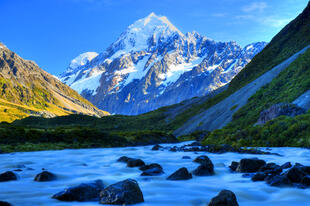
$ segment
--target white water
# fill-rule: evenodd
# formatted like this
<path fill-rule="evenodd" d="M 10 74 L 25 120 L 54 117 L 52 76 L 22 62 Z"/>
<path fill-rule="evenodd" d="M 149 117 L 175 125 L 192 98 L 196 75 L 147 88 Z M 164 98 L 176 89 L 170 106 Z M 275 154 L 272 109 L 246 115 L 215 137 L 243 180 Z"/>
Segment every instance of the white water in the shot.
<path fill-rule="evenodd" d="M 310 150 L 297 148 L 273 148 L 272 151 L 284 155 L 280 157 L 273 155 L 256 155 L 229 153 L 223 154 L 211 154 L 203 152 L 196 153 L 192 152 L 151 151 L 151 146 L 144 147 L 115 148 L 103 149 L 89 149 L 54 151 L 35 152 L 8 154 L 0 155 L 0 172 L 16 169 L 20 164 L 34 169 L 33 171 L 22 168 L 23 172 L 15 172 L 19 174 L 19 181 L 13 181 L 0 183 L 0 200 L 4 200 L 9 202 L 16 206 L 55 206 L 89 206 L 100 205 L 96 202 L 79 203 L 77 202 L 62 202 L 49 198 L 54 194 L 69 186 L 98 179 L 102 179 L 107 184 L 111 184 L 128 178 L 132 178 L 137 180 L 144 195 L 145 203 L 139 204 L 141 206 L 205 206 L 209 201 L 213 197 L 222 189 L 231 189 L 236 195 L 240 206 L 276 206 L 310 205 L 310 189 L 284 188 L 271 187 L 263 182 L 253 182 L 248 178 L 242 178 L 240 174 L 234 173 L 230 173 L 228 167 L 232 161 L 238 161 L 242 158 L 249 157 L 257 157 L 267 161 L 282 164 L 288 161 L 301 163 L 305 165 L 310 165 Z M 191 161 L 202 153 L 208 155 L 215 165 L 215 169 L 216 175 L 207 177 L 197 177 L 193 176 L 193 179 L 185 181 L 168 181 L 165 178 L 179 168 L 184 166 L 191 170 L 195 169 L 199 165 Z M 124 155 L 136 158 L 141 158 L 147 163 L 159 163 L 164 167 L 165 175 L 154 177 L 140 177 L 141 171 L 137 168 L 126 168 L 126 164 L 115 162 L 119 157 Z M 57 181 L 47 182 L 33 182 L 34 176 L 40 172 L 43 167 L 49 171 L 55 173 L 58 177 Z M 190 156 L 192 159 L 181 159 L 185 155 Z M 85 162 L 88 166 L 84 166 Z"/>

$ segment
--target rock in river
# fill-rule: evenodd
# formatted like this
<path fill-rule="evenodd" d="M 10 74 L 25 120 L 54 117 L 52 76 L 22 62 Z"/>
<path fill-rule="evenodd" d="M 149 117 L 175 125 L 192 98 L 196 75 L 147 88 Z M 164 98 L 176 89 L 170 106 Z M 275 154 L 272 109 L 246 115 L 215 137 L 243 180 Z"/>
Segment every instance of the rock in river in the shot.
<path fill-rule="evenodd" d="M 14 172 L 8 171 L 6 172 L 5 172 L 1 174 L 0 175 L 0 182 L 4 182 L 8 181 L 17 180 L 17 176 Z"/>
<path fill-rule="evenodd" d="M 237 172 L 246 173 L 251 173 L 256 172 L 267 163 L 263 160 L 257 159 L 258 158 L 254 158 L 252 159 L 241 159 L 236 170 Z"/>
<path fill-rule="evenodd" d="M 83 183 L 77 186 L 68 188 L 63 191 L 56 194 L 51 197 L 62 201 L 77 201 L 81 202 L 90 201 L 95 201 L 99 200 L 100 191 L 104 189 L 103 181 L 99 180 L 94 181 L 96 182 L 90 183 Z"/>
<path fill-rule="evenodd" d="M 127 167 L 137 167 L 144 166 L 145 165 L 144 161 L 140 159 L 136 159 L 130 158 L 127 162 Z"/>
<path fill-rule="evenodd" d="M 0 206 L 11 206 L 13 205 L 9 203 L 4 201 L 0 201 Z"/>
<path fill-rule="evenodd" d="M 51 181 L 56 179 L 56 175 L 53 174 L 53 173 L 46 171 L 44 171 L 36 175 L 35 179 L 34 180 L 34 181 L 41 182 Z"/>
<path fill-rule="evenodd" d="M 160 175 L 164 173 L 162 168 L 161 165 L 160 165 L 156 163 L 151 163 L 153 164 L 146 165 L 139 168 L 139 169 L 144 172 L 140 175 L 143 176 L 155 176 Z"/>
<path fill-rule="evenodd" d="M 212 198 L 208 205 L 209 206 L 239 206 L 237 200 L 236 196 L 235 195 L 232 191 L 226 190 L 222 190 L 216 197 Z"/>
<path fill-rule="evenodd" d="M 179 169 L 168 177 L 167 180 L 187 180 L 192 178 L 192 174 L 188 172 L 187 168 L 184 167 Z"/>
<path fill-rule="evenodd" d="M 144 200 L 143 194 L 136 180 L 130 179 L 128 179 L 111 185 L 104 189 L 100 194 L 100 202 L 101 204 L 114 205 L 127 205 L 140 203 L 145 201 Z"/>
<path fill-rule="evenodd" d="M 211 160 L 206 156 L 203 155 L 198 157 L 193 161 L 200 163 L 200 167 L 199 165 L 193 172 L 194 175 L 199 176 L 209 176 L 214 174 L 214 166 Z"/>

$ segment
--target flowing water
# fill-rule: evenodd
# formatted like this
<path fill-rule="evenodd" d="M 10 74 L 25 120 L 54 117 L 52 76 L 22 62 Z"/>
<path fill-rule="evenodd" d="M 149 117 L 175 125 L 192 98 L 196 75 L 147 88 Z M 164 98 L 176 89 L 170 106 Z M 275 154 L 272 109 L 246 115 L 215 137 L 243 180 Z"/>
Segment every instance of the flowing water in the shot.
<path fill-rule="evenodd" d="M 310 150 L 298 148 L 272 148 L 272 152 L 278 153 L 283 156 L 267 155 L 256 155 L 231 153 L 219 154 L 185 152 L 151 151 L 152 146 L 144 146 L 140 147 L 113 148 L 101 149 L 88 149 L 53 151 L 18 153 L 0 155 L 0 173 L 20 168 L 23 172 L 15 172 L 20 176 L 17 181 L 4 182 L 0 183 L 0 200 L 7 201 L 16 206 L 80 206 L 89 206 L 100 205 L 96 202 L 79 203 L 75 202 L 61 202 L 50 197 L 69 186 L 100 179 L 107 185 L 129 178 L 137 179 L 144 195 L 145 203 L 139 204 L 141 206 L 204 206 L 222 189 L 232 190 L 236 195 L 240 206 L 276 206 L 310 205 L 310 189 L 284 188 L 271 187 L 264 182 L 253 182 L 248 178 L 243 178 L 241 174 L 230 172 L 228 167 L 232 161 L 238 161 L 243 158 L 255 157 L 280 164 L 290 161 L 293 165 L 296 161 L 305 165 L 310 165 Z M 203 154 L 207 154 L 215 166 L 215 175 L 206 177 L 193 176 L 193 179 L 184 181 L 169 181 L 165 178 L 180 167 L 186 167 L 191 171 L 199 165 L 191 161 L 196 157 Z M 140 158 L 147 163 L 160 163 L 163 167 L 165 174 L 154 177 L 140 177 L 141 171 L 137 168 L 127 168 L 125 163 L 115 162 L 119 157 L 124 155 L 135 158 Z M 43 167 L 58 176 L 57 180 L 49 182 L 33 182 L 35 175 L 41 172 Z M 192 157 L 192 159 L 181 159 L 184 155 Z"/>

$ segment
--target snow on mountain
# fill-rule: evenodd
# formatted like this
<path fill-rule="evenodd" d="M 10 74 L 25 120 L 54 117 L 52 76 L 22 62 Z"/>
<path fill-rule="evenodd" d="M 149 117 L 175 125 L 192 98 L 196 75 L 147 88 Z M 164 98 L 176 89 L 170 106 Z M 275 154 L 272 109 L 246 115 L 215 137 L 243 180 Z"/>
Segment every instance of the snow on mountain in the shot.
<path fill-rule="evenodd" d="M 79 55 L 79 56 L 72 60 L 69 66 L 69 68 L 73 69 L 73 70 L 77 68 L 78 67 L 82 66 L 86 64 L 90 61 L 97 56 L 98 56 L 98 53 L 94 52 L 85 52 L 87 53 L 83 53 Z"/>
<path fill-rule="evenodd" d="M 150 111 L 159 107 L 179 102 L 192 97 L 205 95 L 230 82 L 233 77 L 259 52 L 266 46 L 265 42 L 252 43 L 242 48 L 235 42 L 218 42 L 201 35 L 197 31 L 184 34 L 171 24 L 167 18 L 152 13 L 146 17 L 135 22 L 126 29 L 115 42 L 110 45 L 105 51 L 99 54 L 95 53 L 84 53 L 72 61 L 67 71 L 60 75 L 60 79 L 78 92 L 97 106 L 112 113 L 127 114 L 137 114 Z"/>

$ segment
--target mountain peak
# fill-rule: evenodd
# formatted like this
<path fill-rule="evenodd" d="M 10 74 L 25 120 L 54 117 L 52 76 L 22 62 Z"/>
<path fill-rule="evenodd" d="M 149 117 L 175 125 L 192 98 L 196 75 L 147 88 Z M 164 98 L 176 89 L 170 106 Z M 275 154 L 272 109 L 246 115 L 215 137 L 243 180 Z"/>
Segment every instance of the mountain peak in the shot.
<path fill-rule="evenodd" d="M 120 36 L 108 49 L 109 53 L 104 57 L 111 59 L 117 58 L 123 54 L 137 51 L 148 50 L 152 48 L 152 46 L 157 45 L 159 41 L 164 41 L 175 35 L 184 36 L 165 16 L 159 16 L 152 12 L 147 16 L 143 18 L 136 21 L 127 28 Z"/>
<path fill-rule="evenodd" d="M 144 18 L 138 20 L 128 27 L 128 29 L 132 29 L 136 28 L 143 29 L 151 29 L 155 30 L 160 27 L 165 28 L 178 33 L 183 36 L 182 32 L 181 32 L 170 22 L 166 16 L 158 16 L 153 12 Z"/>

